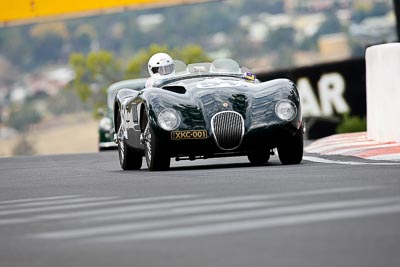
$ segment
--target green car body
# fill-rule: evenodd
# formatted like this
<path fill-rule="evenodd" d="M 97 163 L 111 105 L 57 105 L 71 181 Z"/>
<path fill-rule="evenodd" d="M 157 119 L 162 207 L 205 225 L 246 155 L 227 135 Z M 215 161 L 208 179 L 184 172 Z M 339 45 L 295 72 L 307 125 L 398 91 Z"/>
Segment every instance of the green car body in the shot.
<path fill-rule="evenodd" d="M 125 169 L 139 169 L 142 164 L 142 157 L 145 156 L 149 170 L 164 170 L 169 168 L 171 157 L 177 160 L 247 155 L 252 164 L 261 165 L 267 163 L 272 149 L 277 148 L 281 162 L 285 164 L 296 164 L 301 162 L 303 154 L 303 125 L 299 95 L 294 83 L 286 79 L 278 79 L 261 83 L 248 73 L 241 73 L 240 68 L 228 67 L 222 68 L 221 63 L 234 64 L 228 60 L 219 62 L 193 64 L 188 66 L 185 72 L 165 81 L 161 81 L 153 86 L 139 91 L 124 89 L 117 92 L 114 103 L 114 117 L 121 167 Z"/>

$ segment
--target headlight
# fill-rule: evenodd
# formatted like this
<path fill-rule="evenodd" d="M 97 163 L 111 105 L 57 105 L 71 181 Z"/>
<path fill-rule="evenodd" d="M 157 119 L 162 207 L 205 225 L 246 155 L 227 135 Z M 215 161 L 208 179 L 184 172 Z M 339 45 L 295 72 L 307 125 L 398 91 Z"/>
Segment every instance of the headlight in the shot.
<path fill-rule="evenodd" d="M 110 118 L 106 117 L 105 117 L 101 119 L 99 123 L 99 127 L 104 130 L 107 131 L 109 131 L 112 127 L 112 123 Z"/>
<path fill-rule="evenodd" d="M 290 121 L 294 119 L 296 117 L 297 113 L 297 108 L 295 104 L 292 101 L 288 100 L 280 100 L 280 101 L 276 103 L 275 110 L 276 115 L 282 120 L 286 121 Z"/>
<path fill-rule="evenodd" d="M 161 128 L 167 131 L 171 131 L 174 130 L 180 125 L 181 119 L 179 115 L 175 110 L 168 108 L 161 111 L 158 116 L 158 122 Z"/>

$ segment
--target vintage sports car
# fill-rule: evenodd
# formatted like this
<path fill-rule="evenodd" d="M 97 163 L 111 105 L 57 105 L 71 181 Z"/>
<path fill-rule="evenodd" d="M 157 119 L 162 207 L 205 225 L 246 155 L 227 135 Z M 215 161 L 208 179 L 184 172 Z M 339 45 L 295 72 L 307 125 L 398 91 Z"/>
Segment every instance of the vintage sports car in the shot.
<path fill-rule="evenodd" d="M 116 94 L 114 105 L 115 138 L 118 145 L 120 165 L 125 170 L 141 168 L 143 155 L 150 171 L 169 169 L 171 157 L 177 160 L 207 158 L 246 155 L 252 165 L 264 165 L 268 160 L 276 147 L 281 164 L 299 164 L 302 160 L 304 127 L 302 119 L 299 95 L 294 83 L 286 79 L 278 79 L 260 83 L 251 72 L 239 66 L 236 62 L 230 59 L 220 59 L 210 63 L 199 63 L 186 66 L 183 62 L 175 61 L 176 76 L 165 80 L 160 80 L 152 87 L 148 87 L 140 91 L 122 89 Z"/>
<path fill-rule="evenodd" d="M 124 88 L 133 90 L 138 91 L 144 88 L 147 79 L 131 79 L 117 82 L 110 85 L 107 89 L 107 113 L 103 110 L 98 111 L 99 115 L 102 117 L 99 122 L 98 133 L 98 147 L 99 151 L 102 151 L 112 149 L 117 149 L 117 145 L 114 141 L 114 135 L 113 114 L 113 110 L 114 100 L 116 95 L 119 90 Z"/>

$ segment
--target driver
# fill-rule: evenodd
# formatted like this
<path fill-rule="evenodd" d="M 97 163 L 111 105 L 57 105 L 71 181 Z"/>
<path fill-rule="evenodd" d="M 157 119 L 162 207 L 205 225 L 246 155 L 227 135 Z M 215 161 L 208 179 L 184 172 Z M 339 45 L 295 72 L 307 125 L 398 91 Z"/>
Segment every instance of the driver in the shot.
<path fill-rule="evenodd" d="M 156 81 L 169 78 L 175 75 L 175 67 L 174 62 L 170 55 L 169 55 L 165 53 L 155 53 L 149 60 L 148 65 L 148 69 L 150 76 L 146 83 L 146 87 L 152 87 Z"/>

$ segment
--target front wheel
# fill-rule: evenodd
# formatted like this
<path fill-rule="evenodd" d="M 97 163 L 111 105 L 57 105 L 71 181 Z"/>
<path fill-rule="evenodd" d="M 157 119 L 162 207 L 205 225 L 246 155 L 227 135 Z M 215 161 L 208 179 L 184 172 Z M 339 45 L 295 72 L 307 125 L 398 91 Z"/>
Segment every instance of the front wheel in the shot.
<path fill-rule="evenodd" d="M 264 165 L 268 162 L 270 158 L 270 154 L 269 151 L 262 150 L 260 151 L 249 152 L 247 156 L 251 164 L 255 166 L 259 166 Z"/>
<path fill-rule="evenodd" d="M 167 152 L 160 142 L 155 138 L 153 131 L 148 121 L 146 127 L 144 131 L 145 149 L 145 154 L 147 166 L 150 171 L 160 171 L 169 169 L 170 165 L 170 158 Z"/>
<path fill-rule="evenodd" d="M 296 134 L 295 136 L 289 138 L 284 142 L 282 143 L 277 147 L 278 153 L 279 158 L 282 164 L 286 165 L 293 164 L 297 164 L 301 163 L 303 156 L 303 147 L 304 143 L 303 136 L 304 134 L 302 129 L 300 129 Z"/>
<path fill-rule="evenodd" d="M 129 146 L 126 142 L 124 138 L 123 139 L 123 140 L 118 141 L 118 145 L 119 159 L 121 167 L 124 170 L 138 170 L 141 168 L 142 164 L 142 154 L 135 149 Z"/>

